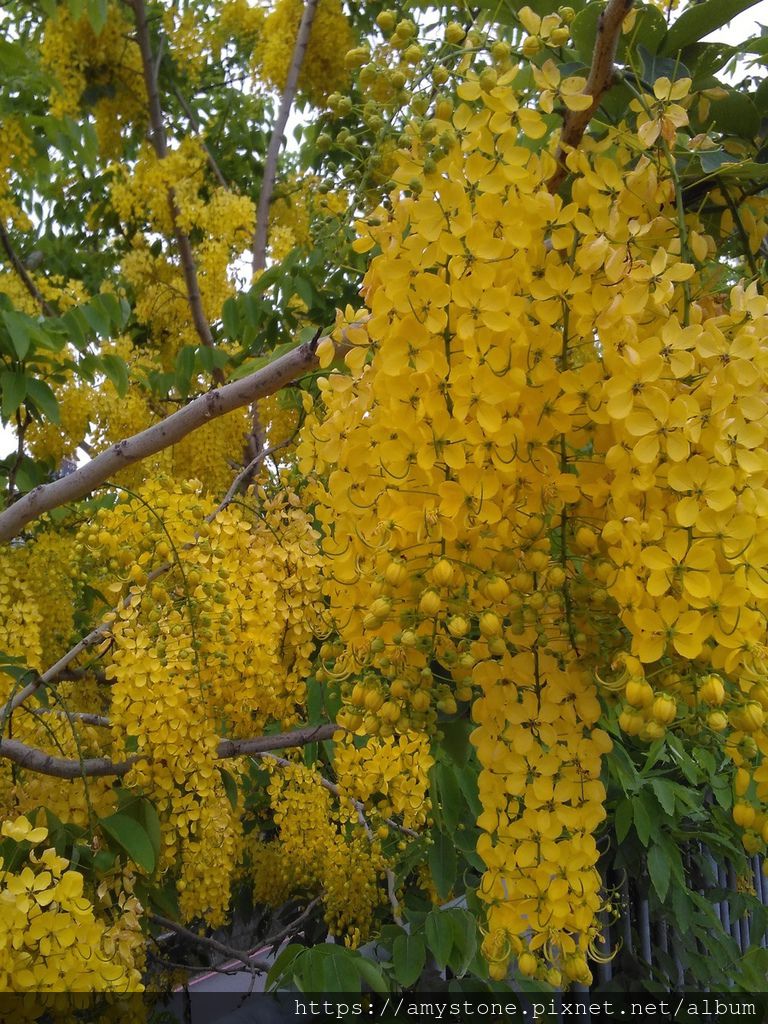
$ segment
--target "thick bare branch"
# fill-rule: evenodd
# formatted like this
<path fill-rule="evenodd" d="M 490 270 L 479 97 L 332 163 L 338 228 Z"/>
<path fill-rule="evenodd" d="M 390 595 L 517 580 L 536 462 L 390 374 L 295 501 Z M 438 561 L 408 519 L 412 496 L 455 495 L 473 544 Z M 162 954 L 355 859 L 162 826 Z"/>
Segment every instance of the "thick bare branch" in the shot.
<path fill-rule="evenodd" d="M 57 757 L 13 739 L 1 739 L 0 744 L 0 757 L 39 774 L 66 779 L 76 779 L 84 777 L 120 776 L 126 774 L 138 759 L 135 755 L 121 762 L 114 762 L 106 758 L 87 758 L 82 761 Z"/>
<path fill-rule="evenodd" d="M 565 159 L 569 151 L 577 147 L 590 120 L 598 107 L 604 93 L 611 86 L 614 73 L 614 60 L 623 22 L 633 5 L 633 0 L 609 0 L 598 21 L 597 33 L 590 71 L 583 93 L 593 98 L 590 106 L 584 110 L 574 111 L 568 110 L 565 116 L 556 158 L 558 167 L 548 183 L 548 190 L 554 194 L 567 175 Z"/>
<path fill-rule="evenodd" d="M 114 762 L 107 758 L 92 758 L 80 760 L 57 757 L 13 739 L 1 739 L 0 744 L 0 757 L 42 775 L 71 780 L 86 777 L 122 777 L 138 762 L 152 760 L 142 755 L 133 755 L 122 762 Z M 243 756 L 261 756 L 264 752 L 301 746 L 331 738 L 341 727 L 334 724 L 308 726 L 288 732 L 238 740 L 223 739 L 218 744 L 216 758 L 222 760 Z M 96 724 L 110 725 L 106 719 Z"/>
<path fill-rule="evenodd" d="M 3 223 L 0 221 L 0 241 L 11 265 L 29 293 L 38 304 L 45 316 L 56 316 L 55 311 L 43 296 L 30 276 L 26 268 L 19 258 L 13 247 L 12 243 Z"/>
<path fill-rule="evenodd" d="M 130 438 L 120 441 L 74 472 L 50 483 L 37 487 L 0 514 L 0 541 L 7 541 L 17 535 L 25 525 L 50 510 L 88 495 L 123 469 L 177 443 L 192 432 L 209 421 L 271 394 L 317 367 L 316 346 L 309 342 L 285 354 L 249 376 L 206 393 L 165 419 Z"/>
<path fill-rule="evenodd" d="M 320 742 L 328 739 L 343 728 L 333 723 L 321 725 L 307 726 L 292 731 L 242 740 L 221 740 L 217 748 L 217 759 L 223 759 L 247 755 L 259 755 L 272 750 L 303 746 L 313 742 Z"/>
<path fill-rule="evenodd" d="M 318 0 L 306 0 L 294 47 L 291 61 L 277 116 L 268 146 L 258 206 L 253 248 L 253 271 L 256 272 L 265 268 L 269 215 L 269 210 L 277 172 L 277 164 L 285 129 L 296 92 L 299 75 L 310 36 L 317 7 Z"/>

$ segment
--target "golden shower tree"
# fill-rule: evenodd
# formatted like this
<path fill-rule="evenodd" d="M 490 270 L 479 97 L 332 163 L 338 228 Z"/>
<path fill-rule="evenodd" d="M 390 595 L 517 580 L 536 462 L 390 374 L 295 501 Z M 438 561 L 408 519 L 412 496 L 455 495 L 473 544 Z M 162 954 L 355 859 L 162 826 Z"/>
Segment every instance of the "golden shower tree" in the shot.
<path fill-rule="evenodd" d="M 702 40 L 750 2 L 711 0 L 671 10 L 669 4 L 513 2 L 344 9 L 339 0 L 191 3 L 10 1 L 0 51 L 7 78 L 0 99 L 0 406 L 5 433 L 0 521 L 0 990 L 128 992 L 170 984 L 161 935 L 175 932 L 192 971 L 206 953 L 270 970 L 250 948 L 282 949 L 269 983 L 350 990 L 413 986 L 432 961 L 461 989 L 589 985 L 595 961 L 634 984 L 639 958 L 622 958 L 614 924 L 637 936 L 632 900 L 644 899 L 663 926 L 676 919 L 678 969 L 697 986 L 749 988 L 765 969 L 763 910 L 747 868 L 768 842 L 768 300 L 765 294 L 765 36 L 734 47 Z M 249 950 L 212 936 L 239 909 L 252 921 Z M 734 918 L 751 913 L 752 935 L 738 946 L 712 905 L 725 899 Z M 724 896 L 718 870 L 737 880 Z"/>

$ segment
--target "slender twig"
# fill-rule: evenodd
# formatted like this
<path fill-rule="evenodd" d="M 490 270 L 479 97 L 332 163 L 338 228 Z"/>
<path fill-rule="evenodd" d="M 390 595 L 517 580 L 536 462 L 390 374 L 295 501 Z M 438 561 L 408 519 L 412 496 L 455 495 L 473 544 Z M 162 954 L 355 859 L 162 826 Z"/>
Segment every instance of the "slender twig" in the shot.
<path fill-rule="evenodd" d="M 321 786 L 339 799 L 349 801 L 357 811 L 365 811 L 365 805 L 359 801 L 342 792 L 339 786 L 317 773 L 316 777 Z M 414 830 L 402 825 L 390 818 L 382 819 L 392 828 L 413 838 L 419 838 L 419 833 Z M 293 762 L 270 753 L 261 753 L 259 759 L 272 761 L 282 767 L 291 767 Z"/>
<path fill-rule="evenodd" d="M 59 709 L 41 707 L 32 709 L 31 713 L 38 716 L 42 716 L 50 714 L 67 717 L 71 721 L 77 721 L 85 725 L 90 725 L 95 727 L 110 728 L 111 726 L 110 720 L 104 716 L 85 712 L 67 712 Z"/>
<path fill-rule="evenodd" d="M 24 457 L 24 440 L 27 428 L 31 422 L 31 417 L 27 409 L 24 418 L 22 418 L 20 409 L 16 409 L 16 419 L 17 449 L 15 458 L 9 470 L 7 484 L 7 498 L 9 502 L 12 500 L 15 489 L 16 478 Z"/>
<path fill-rule="evenodd" d="M 220 168 L 211 150 L 205 141 L 202 136 L 200 123 L 197 118 L 194 112 L 176 85 L 173 90 L 177 100 L 194 131 L 200 136 L 200 141 L 210 167 L 221 186 L 226 189 L 229 189 L 229 185 Z"/>
<path fill-rule="evenodd" d="M 385 873 L 387 884 L 388 897 L 393 913 L 393 918 L 396 924 L 402 926 L 403 920 L 400 911 L 400 906 L 396 894 L 396 884 L 394 872 L 390 868 L 386 868 Z M 373 840 L 373 834 L 369 824 L 362 808 L 358 808 L 358 820 L 364 829 L 370 840 Z"/>
<path fill-rule="evenodd" d="M 290 444 L 294 437 L 292 437 L 269 448 L 262 448 L 234 479 L 217 512 L 222 510 L 228 506 L 240 490 L 246 488 L 257 468 L 269 457 Z"/>
<path fill-rule="evenodd" d="M 611 86 L 614 74 L 614 61 L 623 22 L 633 4 L 633 0 L 609 0 L 598 20 L 597 33 L 589 75 L 583 91 L 584 95 L 592 96 L 592 103 L 584 110 L 568 110 L 565 115 L 560 140 L 555 158 L 558 166 L 547 185 L 549 192 L 555 193 L 567 175 L 565 160 L 568 152 L 578 146 L 588 124 L 599 105 L 603 95 Z"/>
<path fill-rule="evenodd" d="M 142 754 L 135 754 L 120 762 L 114 762 L 104 757 L 88 758 L 80 760 L 53 756 L 44 751 L 13 739 L 0 739 L 0 757 L 38 774 L 65 779 L 78 779 L 84 777 L 122 777 L 139 761 L 151 762 L 152 758 Z M 331 738 L 341 727 L 331 723 L 326 725 L 308 726 L 293 731 L 238 740 L 222 739 L 217 746 L 216 759 L 223 760 L 244 756 L 259 757 L 269 751 L 301 746 Z M 104 719 L 96 724 L 110 726 L 109 720 Z M 73 714 L 72 718 L 98 717 Z"/>
<path fill-rule="evenodd" d="M 215 939 L 198 934 L 172 920 L 156 914 L 149 914 L 149 919 L 152 923 L 172 931 L 197 945 L 212 949 L 230 959 L 243 963 L 247 969 L 264 972 L 269 970 L 272 965 L 268 960 L 252 959 L 249 951 L 240 951 Z"/>
<path fill-rule="evenodd" d="M 40 292 L 16 253 L 4 225 L 0 221 L 0 243 L 5 251 L 11 265 L 29 293 L 38 304 L 45 315 L 51 317 L 56 315 L 55 311 Z"/>
<path fill-rule="evenodd" d="M 132 0 L 132 6 L 135 13 L 137 43 L 140 49 L 149 108 L 150 128 L 150 139 L 158 158 L 162 160 L 167 156 L 167 142 L 158 86 L 160 60 L 153 56 L 144 0 Z M 180 213 L 173 188 L 169 188 L 167 196 L 169 209 L 185 282 L 188 302 L 195 329 L 203 345 L 214 349 L 214 340 L 203 308 L 194 256 L 188 235 L 180 229 L 178 221 Z M 222 383 L 223 377 L 220 369 L 215 369 L 214 382 Z"/>
<path fill-rule="evenodd" d="M 249 971 L 265 972 L 270 970 L 273 964 L 270 960 L 255 959 L 255 953 L 264 949 L 277 946 L 288 936 L 296 933 L 309 917 L 320 902 L 321 897 L 315 897 L 307 905 L 300 915 L 278 932 L 264 938 L 254 952 L 238 950 L 210 937 L 202 936 L 167 918 L 156 914 L 148 915 L 150 921 L 160 927 L 165 928 L 200 946 L 214 950 L 232 960 L 244 964 Z M 223 970 L 220 963 L 214 970 Z"/>
<path fill-rule="evenodd" d="M 283 140 L 283 136 L 293 102 L 295 97 L 299 75 L 309 40 L 318 0 L 306 0 L 298 30 L 291 61 L 277 116 L 268 146 L 257 211 L 257 216 L 253 247 L 253 273 L 264 269 L 266 265 L 266 254 L 270 205 L 276 177 L 278 159 Z"/>

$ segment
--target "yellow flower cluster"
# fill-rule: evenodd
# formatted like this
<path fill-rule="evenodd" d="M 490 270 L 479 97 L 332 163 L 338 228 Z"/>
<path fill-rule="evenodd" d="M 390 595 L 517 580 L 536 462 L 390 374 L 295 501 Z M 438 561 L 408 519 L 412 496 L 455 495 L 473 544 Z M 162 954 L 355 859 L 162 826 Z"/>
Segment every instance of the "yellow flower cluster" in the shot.
<path fill-rule="evenodd" d="M 211 25 L 211 43 L 219 49 L 230 41 L 243 46 L 251 53 L 263 28 L 267 12 L 261 7 L 252 5 L 246 0 L 225 0 L 218 8 L 218 16 L 215 23 Z"/>
<path fill-rule="evenodd" d="M 429 749 L 429 739 L 424 733 L 410 733 L 396 737 L 370 737 L 365 745 L 357 746 L 352 738 L 345 734 L 336 737 L 334 752 L 334 765 L 339 785 L 344 792 L 364 803 L 380 817 L 402 816 L 402 823 L 406 828 L 417 829 L 424 825 L 431 809 L 428 793 L 429 785 L 428 773 L 434 762 Z"/>
<path fill-rule="evenodd" d="M 197 481 L 180 485 L 171 477 L 157 476 L 110 510 L 103 509 L 81 533 L 90 580 L 104 593 L 123 602 L 112 623 L 107 664 L 110 686 L 111 755 L 118 760 L 132 751 L 144 756 L 125 779 L 152 795 L 163 825 L 162 868 L 179 867 L 180 906 L 186 919 L 202 914 L 212 923 L 222 923 L 229 900 L 231 880 L 242 858 L 241 816 L 228 804 L 215 756 L 220 737 L 245 738 L 260 734 L 269 721 L 288 727 L 304 715 L 305 681 L 314 645 L 312 627 L 320 605 L 318 538 L 296 496 L 284 489 L 273 498 L 262 489 L 254 513 L 233 505 L 206 522 L 216 506 Z M 237 777 L 242 768 L 232 761 L 227 765 Z M 170 571 L 157 574 L 170 561 Z"/>
<path fill-rule="evenodd" d="M 377 879 L 385 866 L 378 841 L 369 837 L 362 825 L 357 823 L 356 814 L 345 809 L 343 804 L 334 810 L 329 792 L 321 784 L 315 771 L 297 763 L 282 767 L 268 761 L 270 774 L 269 793 L 274 822 L 278 827 L 278 837 L 268 842 L 258 841 L 252 854 L 254 869 L 254 898 L 259 902 L 277 906 L 292 894 L 308 891 L 322 891 L 326 918 L 331 935 L 343 936 L 345 944 L 354 948 L 368 938 L 376 909 L 383 899 Z"/>
<path fill-rule="evenodd" d="M 6 115 L 0 121 L 0 217 L 3 223 L 10 221 L 20 230 L 29 230 L 31 224 L 28 217 L 19 207 L 13 195 L 12 187 L 14 175 L 27 167 L 32 153 L 32 145 L 18 118 Z"/>
<path fill-rule="evenodd" d="M 348 196 L 343 190 L 317 193 L 319 178 L 314 175 L 305 175 L 300 178 L 291 178 L 282 186 L 281 193 L 271 205 L 269 217 L 269 256 L 276 261 L 282 260 L 294 247 L 308 248 L 319 231 L 320 224 L 330 216 L 337 216 L 345 213 L 349 203 Z"/>
<path fill-rule="evenodd" d="M 132 33 L 134 27 L 124 16 L 118 3 L 109 3 L 107 17 L 101 32 L 95 34 L 87 14 L 75 19 L 67 7 L 62 6 L 48 19 L 40 51 L 43 67 L 52 78 L 50 109 L 55 117 L 77 117 L 83 104 L 92 106 L 96 123 L 96 130 L 102 152 L 108 156 L 117 155 L 123 148 L 125 132 L 146 121 L 147 101 L 140 51 Z"/>
<path fill-rule="evenodd" d="M 208 494 L 222 498 L 243 462 L 250 425 L 247 410 L 240 409 L 209 422 L 168 450 L 158 462 L 179 482 L 189 479 L 199 480 Z"/>
<path fill-rule="evenodd" d="M 70 647 L 74 623 L 73 619 L 79 570 L 74 536 L 60 524 L 54 530 L 45 525 L 22 545 L 4 550 L 0 563 L 0 650 L 20 658 L 28 668 L 39 670 L 55 662 Z M 27 709 L 17 710 L 12 719 L 14 738 L 53 755 L 72 758 L 100 753 L 103 731 L 69 718 L 66 712 L 85 710 L 93 712 L 100 706 L 95 690 L 79 679 L 77 684 L 60 683 L 49 709 L 33 713 Z M 84 826 L 88 820 L 88 802 L 100 813 L 110 813 L 114 801 L 108 779 L 91 779 L 87 794 L 80 779 L 63 785 L 60 779 L 19 768 L 13 769 L 8 761 L 0 763 L 0 814 L 9 814 L 15 806 L 27 811 L 42 805 L 47 807 L 63 820 Z M 10 674 L 0 672 L 0 703 L 4 703 L 14 692 L 14 680 Z"/>
<path fill-rule="evenodd" d="M 172 239 L 174 229 L 168 190 L 173 190 L 179 230 L 200 239 L 193 247 L 203 312 L 209 321 L 217 320 L 224 302 L 234 291 L 228 272 L 232 260 L 250 244 L 254 225 L 255 209 L 251 200 L 222 187 L 209 187 L 206 178 L 206 157 L 199 138 L 187 137 L 161 161 L 147 143 L 135 164 L 115 167 L 111 195 L 116 214 L 133 230 L 132 249 L 123 259 L 122 272 L 136 295 L 135 313 L 139 321 L 149 328 L 153 342 L 162 350 L 165 363 L 172 364 L 177 351 L 185 345 L 200 344 L 191 316 L 182 268 L 170 251 L 157 252 L 150 245 L 148 234 L 159 233 Z"/>
<path fill-rule="evenodd" d="M 768 332 L 768 302 L 753 284 L 712 299 L 697 266 L 713 246 L 695 214 L 679 220 L 669 148 L 684 121 L 688 83 L 660 81 L 627 120 L 566 158 L 574 180 L 569 204 L 547 189 L 555 161 L 524 143 L 544 136 L 548 94 L 577 95 L 544 65 L 531 88 L 515 67 L 473 71 L 467 55 L 455 103 L 439 95 L 409 125 L 410 146 L 400 150 L 390 201 L 359 224 L 358 252 L 377 248 L 362 289 L 366 308 L 341 315 L 349 374 L 335 372 L 319 382 L 322 405 L 308 418 L 299 448 L 301 469 L 318 474 L 315 492 L 328 562 L 326 589 L 341 640 L 332 672 L 345 682 L 346 706 L 338 721 L 362 735 L 434 729 L 438 716 L 473 698 L 483 806 L 481 853 L 488 868 L 480 891 L 488 904 L 487 953 L 499 978 L 513 953 L 521 971 L 543 980 L 588 982 L 601 902 L 594 832 L 604 817 L 600 763 L 611 742 L 599 728 L 598 692 L 627 694 L 622 723 L 649 739 L 662 734 L 684 706 L 700 721 L 712 712 L 696 695 L 706 673 L 722 673 L 729 694 L 726 749 L 737 762 L 766 748 L 762 706 L 752 688 L 763 680 L 764 622 L 765 393 L 768 368 L 760 341 Z M 627 669 L 618 686 L 604 684 L 605 666 L 623 654 Z M 330 365 L 334 348 L 329 341 L 319 348 L 321 365 Z M 651 666 L 658 691 L 638 678 Z"/>
<path fill-rule="evenodd" d="M 134 965 L 128 933 L 142 941 L 138 918 L 142 909 L 135 898 L 123 900 L 120 923 L 111 926 L 95 916 L 93 903 L 83 894 L 84 875 L 68 869 L 68 862 L 51 848 L 39 853 L 30 850 L 27 863 L 19 872 L 6 869 L 0 863 L 0 990 L 17 992 L 86 992 L 90 991 L 139 992 L 143 990 L 140 973 Z M 47 828 L 34 828 L 24 816 L 12 821 L 4 821 L 0 831 L 4 837 L 38 846 L 47 838 Z"/>
<path fill-rule="evenodd" d="M 276 593 L 276 604 L 271 625 L 278 640 L 283 705 L 273 711 L 286 727 L 297 722 L 306 699 L 306 680 L 312 669 L 316 633 L 319 629 L 323 610 L 321 573 L 323 562 L 318 543 L 319 536 L 299 494 L 294 491 L 287 480 L 280 480 L 271 486 L 259 486 L 252 530 L 264 573 L 273 583 Z"/>
<path fill-rule="evenodd" d="M 62 313 L 75 306 L 85 304 L 89 297 L 81 281 L 71 278 L 64 278 L 59 275 L 47 275 L 41 272 L 28 271 L 27 273 L 42 297 Z M 32 296 L 18 274 L 14 272 L 0 273 L 0 290 L 10 298 L 15 309 L 35 317 L 40 316 L 40 306 L 36 298 Z"/>
<path fill-rule="evenodd" d="M 344 88 L 349 80 L 349 73 L 342 58 L 354 43 L 351 27 L 338 0 L 319 0 L 298 80 L 298 91 L 316 106 L 322 106 L 332 92 Z M 266 19 L 254 53 L 255 69 L 264 81 L 281 91 L 285 84 L 304 7 L 302 0 L 276 0 L 275 6 Z"/>
<path fill-rule="evenodd" d="M 297 430 L 299 422 L 299 407 L 291 391 L 285 390 L 258 402 L 258 413 L 265 432 L 268 447 L 272 448 L 284 443 L 294 436 Z"/>
<path fill-rule="evenodd" d="M 170 46 L 171 57 L 178 68 L 192 85 L 196 85 L 200 80 L 206 65 L 207 57 L 205 46 L 207 32 L 199 13 L 189 8 L 183 11 L 174 4 L 163 11 L 163 24 Z"/>
<path fill-rule="evenodd" d="M 92 392 L 70 375 L 68 379 L 61 383 L 54 384 L 53 389 L 58 401 L 60 422 L 56 423 L 49 419 L 31 421 L 25 434 L 25 442 L 34 459 L 50 460 L 57 469 L 64 458 L 74 459 L 79 444 L 86 438 L 89 429 L 92 404 Z"/>

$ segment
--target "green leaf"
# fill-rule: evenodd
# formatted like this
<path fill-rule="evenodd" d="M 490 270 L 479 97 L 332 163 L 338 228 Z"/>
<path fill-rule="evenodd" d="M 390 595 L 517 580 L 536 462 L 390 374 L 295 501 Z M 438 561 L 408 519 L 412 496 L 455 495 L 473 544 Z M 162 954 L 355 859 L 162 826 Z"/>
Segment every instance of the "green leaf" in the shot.
<path fill-rule="evenodd" d="M 706 174 L 712 174 L 718 171 L 725 165 L 738 162 L 737 158 L 721 149 L 715 149 L 713 150 L 702 150 L 697 153 L 702 169 Z"/>
<path fill-rule="evenodd" d="M 87 0 L 87 6 L 88 18 L 95 34 L 100 35 L 106 23 L 108 8 L 108 0 Z"/>
<path fill-rule="evenodd" d="M 232 810 L 237 810 L 238 796 L 237 783 L 231 774 L 225 769 L 218 765 L 224 788 Z"/>
<path fill-rule="evenodd" d="M 110 871 L 114 866 L 116 855 L 113 851 L 104 850 L 100 850 L 94 855 L 93 864 L 95 870 L 105 873 Z"/>
<path fill-rule="evenodd" d="M 37 410 L 47 419 L 57 425 L 60 421 L 59 406 L 55 395 L 50 386 L 44 380 L 28 378 L 26 383 L 27 403 L 32 402 Z"/>
<path fill-rule="evenodd" d="M 184 346 L 177 354 L 175 364 L 177 385 L 180 392 L 185 396 L 188 394 L 190 382 L 194 371 L 196 356 L 196 346 Z"/>
<path fill-rule="evenodd" d="M 693 43 L 683 50 L 683 61 L 691 70 L 694 80 L 694 87 L 699 81 L 703 85 L 705 79 L 709 79 L 736 55 L 736 48 L 723 43 L 709 42 Z M 741 47 L 742 52 L 746 47 Z"/>
<path fill-rule="evenodd" d="M 425 933 L 427 944 L 437 963 L 438 967 L 442 970 L 447 966 L 454 943 L 454 932 L 452 923 L 446 911 L 434 910 L 427 915 L 425 922 Z"/>
<path fill-rule="evenodd" d="M 669 888 L 671 873 L 671 867 L 666 850 L 658 844 L 653 844 L 649 849 L 647 861 L 649 874 L 654 888 L 661 902 L 665 901 Z"/>
<path fill-rule="evenodd" d="M 692 922 L 694 913 L 692 904 L 688 897 L 687 888 L 675 886 L 672 890 L 671 899 L 675 922 L 677 927 L 682 934 L 688 931 Z"/>
<path fill-rule="evenodd" d="M 81 353 L 86 350 L 88 346 L 88 324 L 80 308 L 72 308 L 62 315 L 61 320 L 67 330 L 70 340 Z"/>
<path fill-rule="evenodd" d="M 451 766 L 444 763 L 438 763 L 435 768 L 435 779 L 440 798 L 439 807 L 446 825 L 451 833 L 455 830 L 462 817 L 462 812 L 466 806 L 455 774 Z"/>
<path fill-rule="evenodd" d="M 714 797 L 720 807 L 729 812 L 733 804 L 732 787 L 728 777 L 722 776 L 714 776 L 710 781 Z"/>
<path fill-rule="evenodd" d="M 721 99 L 715 99 L 711 100 L 710 116 L 712 124 L 725 134 L 734 135 L 749 139 L 754 139 L 760 129 L 761 119 L 757 107 L 750 97 L 735 89 L 729 89 L 727 96 Z"/>
<path fill-rule="evenodd" d="M 654 793 L 664 810 L 668 815 L 673 816 L 675 808 L 675 788 L 673 784 L 663 779 L 658 778 L 654 778 L 651 783 Z"/>
<path fill-rule="evenodd" d="M 138 814 L 143 824 L 152 845 L 155 855 L 156 862 L 159 860 L 162 841 L 161 827 L 159 817 L 153 803 L 148 798 L 142 798 L 139 803 Z"/>
<path fill-rule="evenodd" d="M 326 945 L 321 956 L 320 965 L 321 984 L 316 987 L 312 986 L 311 991 L 336 992 L 360 992 L 361 983 L 361 977 L 355 962 L 358 955 L 343 947 Z M 323 947 L 315 947 L 310 953 L 323 949 Z"/>
<path fill-rule="evenodd" d="M 299 276 L 294 279 L 293 285 L 296 293 L 306 305 L 308 309 L 314 305 L 315 299 L 315 291 L 311 281 L 305 277 Z"/>
<path fill-rule="evenodd" d="M 662 48 L 664 53 L 674 55 L 690 44 L 701 41 L 705 36 L 727 24 L 738 14 L 754 6 L 760 0 L 704 0 L 704 2 L 686 8 L 669 29 Z"/>
<path fill-rule="evenodd" d="M 477 819 L 482 811 L 478 793 L 477 770 L 475 763 L 466 759 L 463 764 L 458 763 L 454 765 L 455 776 L 472 814 L 473 819 Z"/>
<path fill-rule="evenodd" d="M 661 11 L 655 6 L 645 5 L 639 7 L 633 28 L 627 36 L 620 36 L 616 58 L 619 63 L 627 63 L 627 54 L 641 45 L 648 53 L 655 54 L 667 35 L 667 26 L 665 18 Z"/>
<path fill-rule="evenodd" d="M 456 880 L 457 870 L 457 858 L 454 844 L 450 837 L 441 831 L 433 830 L 433 843 L 429 850 L 428 863 L 440 899 L 448 899 Z"/>
<path fill-rule="evenodd" d="M 298 957 L 306 952 L 306 947 L 298 944 L 290 944 L 278 955 L 268 973 L 265 980 L 265 989 L 268 991 L 277 986 L 282 985 L 286 975 L 293 974 L 293 968 Z"/>
<path fill-rule="evenodd" d="M 102 308 L 94 302 L 92 302 L 82 307 L 82 311 L 86 320 L 94 332 L 101 338 L 107 338 L 111 335 L 111 330 L 109 318 Z"/>
<path fill-rule="evenodd" d="M 103 292 L 94 297 L 91 302 L 91 306 L 98 308 L 110 322 L 112 328 L 119 330 L 124 326 L 125 320 L 125 308 L 119 299 L 111 293 L 107 292 Z"/>
<path fill-rule="evenodd" d="M 23 373 L 18 369 L 14 371 L 1 371 L 0 376 L 0 391 L 2 399 L 0 410 L 4 422 L 8 422 L 24 400 L 26 396 L 27 379 Z"/>
<path fill-rule="evenodd" d="M 155 868 L 156 858 L 154 846 L 146 830 L 133 816 L 121 811 L 100 820 L 101 827 L 128 855 L 134 862 L 151 875 Z"/>
<path fill-rule="evenodd" d="M 129 383 L 128 370 L 125 361 L 119 356 L 112 354 L 108 354 L 103 356 L 101 360 L 105 375 L 113 384 L 120 397 L 124 397 L 128 390 Z"/>
<path fill-rule="evenodd" d="M 23 360 L 29 351 L 32 341 L 32 328 L 35 324 L 28 316 L 12 311 L 4 311 L 2 316 L 11 339 L 14 349 L 19 360 Z"/>
<path fill-rule="evenodd" d="M 408 988 L 415 984 L 423 971 L 426 961 L 426 950 L 423 938 L 418 934 L 406 934 L 399 935 L 395 940 L 393 946 L 393 961 L 395 978 L 403 987 Z"/>
<path fill-rule="evenodd" d="M 593 51 L 597 34 L 597 23 L 601 13 L 603 5 L 595 3 L 588 3 L 584 9 L 577 14 L 571 25 L 571 36 L 578 55 L 582 62 L 586 65 L 591 65 Z"/>
<path fill-rule="evenodd" d="M 383 973 L 379 967 L 361 955 L 355 962 L 357 970 L 360 974 L 362 979 L 374 993 L 385 993 L 389 990 L 389 986 Z"/>
<path fill-rule="evenodd" d="M 614 822 L 616 836 L 619 843 L 623 842 L 626 837 L 633 822 L 633 804 L 629 799 L 623 798 L 618 804 L 615 811 Z"/>
<path fill-rule="evenodd" d="M 652 829 L 652 822 L 642 797 L 633 800 L 633 818 L 636 831 L 643 846 L 647 848 Z"/>
<path fill-rule="evenodd" d="M 222 307 L 222 321 L 225 332 L 230 339 L 238 337 L 240 333 L 240 322 L 239 307 L 237 301 L 234 297 L 229 297 L 224 303 Z"/>
<path fill-rule="evenodd" d="M 449 918 L 453 934 L 453 951 L 449 956 L 449 964 L 454 974 L 460 976 L 464 974 L 477 953 L 477 925 L 475 917 L 466 910 L 459 908 L 453 908 L 442 913 Z"/>

